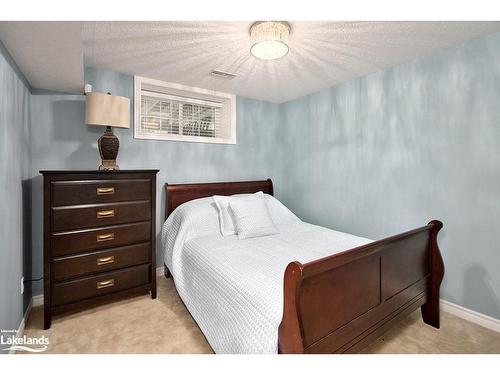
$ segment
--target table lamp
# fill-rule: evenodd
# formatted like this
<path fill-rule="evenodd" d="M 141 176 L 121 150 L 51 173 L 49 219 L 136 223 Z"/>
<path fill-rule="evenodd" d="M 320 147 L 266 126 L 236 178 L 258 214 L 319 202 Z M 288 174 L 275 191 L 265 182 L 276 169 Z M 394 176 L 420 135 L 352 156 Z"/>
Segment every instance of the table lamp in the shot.
<path fill-rule="evenodd" d="M 98 143 L 99 152 L 102 160 L 99 170 L 118 170 L 119 168 L 116 163 L 119 147 L 119 139 L 113 134 L 112 127 L 125 128 L 130 128 L 130 100 L 124 97 L 95 92 L 86 93 L 85 116 L 85 121 L 86 125 L 106 126 L 104 134 L 99 138 Z"/>

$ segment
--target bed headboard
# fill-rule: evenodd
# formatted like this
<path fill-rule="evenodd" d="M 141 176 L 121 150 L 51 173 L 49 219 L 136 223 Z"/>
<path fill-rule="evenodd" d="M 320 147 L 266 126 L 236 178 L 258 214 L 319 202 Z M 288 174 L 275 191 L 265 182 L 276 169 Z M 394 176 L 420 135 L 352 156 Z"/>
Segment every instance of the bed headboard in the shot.
<path fill-rule="evenodd" d="M 165 217 L 166 219 L 173 210 L 180 205 L 191 200 L 200 198 L 209 197 L 213 195 L 224 195 L 245 194 L 249 194 L 261 191 L 270 195 L 273 195 L 273 185 L 271 179 L 256 181 L 232 182 L 204 183 L 178 184 L 165 184 L 166 196 L 166 206 Z"/>

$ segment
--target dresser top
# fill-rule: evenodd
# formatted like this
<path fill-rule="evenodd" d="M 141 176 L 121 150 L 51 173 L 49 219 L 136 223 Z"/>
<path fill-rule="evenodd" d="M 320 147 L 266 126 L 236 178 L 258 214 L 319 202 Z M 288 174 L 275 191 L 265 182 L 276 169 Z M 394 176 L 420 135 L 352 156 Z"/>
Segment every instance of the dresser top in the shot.
<path fill-rule="evenodd" d="M 89 170 L 40 170 L 39 173 L 44 174 L 100 174 L 104 175 L 114 173 L 112 174 L 127 173 L 152 173 L 152 172 L 156 173 L 160 170 L 156 169 L 144 169 L 142 170 L 115 170 L 111 171 Z"/>

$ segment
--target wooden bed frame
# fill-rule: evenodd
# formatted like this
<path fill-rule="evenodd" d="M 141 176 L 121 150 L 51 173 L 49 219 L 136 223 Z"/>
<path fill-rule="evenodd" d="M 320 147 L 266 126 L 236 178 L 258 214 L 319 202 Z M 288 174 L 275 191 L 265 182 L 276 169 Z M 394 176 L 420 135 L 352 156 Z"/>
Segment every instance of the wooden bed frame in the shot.
<path fill-rule="evenodd" d="M 428 225 L 304 264 L 293 262 L 288 265 L 284 274 L 284 297 L 283 316 L 279 329 L 278 353 L 357 353 L 401 319 L 420 307 L 424 322 L 436 328 L 440 327 L 439 294 L 444 272 L 444 267 L 437 241 L 437 234 L 443 225 L 439 220 L 433 220 Z M 272 180 L 262 181 L 165 185 L 167 195 L 166 216 L 181 204 L 194 199 L 216 195 L 231 195 L 261 191 L 273 195 Z M 169 278 L 169 271 L 165 266 L 165 276 Z"/>

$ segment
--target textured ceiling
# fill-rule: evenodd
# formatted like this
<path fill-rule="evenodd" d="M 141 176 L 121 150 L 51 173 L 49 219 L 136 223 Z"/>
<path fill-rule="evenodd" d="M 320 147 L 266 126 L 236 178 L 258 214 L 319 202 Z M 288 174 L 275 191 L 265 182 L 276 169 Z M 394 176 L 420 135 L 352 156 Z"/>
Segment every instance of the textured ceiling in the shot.
<path fill-rule="evenodd" d="M 0 22 L 0 38 L 20 69 L 27 79 L 32 87 L 67 92 L 81 92 L 83 84 L 83 73 L 82 28 L 82 22 Z"/>
<path fill-rule="evenodd" d="M 33 87 L 72 92 L 81 92 L 83 83 L 83 66 L 102 68 L 178 83 L 233 93 L 242 96 L 275 102 L 284 102 L 360 76 L 402 63 L 469 40 L 475 37 L 500 30 L 500 22 L 291 22 L 290 53 L 280 60 L 262 61 L 255 58 L 249 53 L 250 43 L 249 28 L 252 22 L 178 22 L 0 22 L 0 38 L 3 42 Z M 210 76 L 212 69 L 234 73 L 238 76 L 230 80 Z"/>
<path fill-rule="evenodd" d="M 249 53 L 250 42 L 249 29 L 251 22 L 90 22 L 84 24 L 84 53 L 86 66 L 105 68 L 167 81 L 234 93 L 242 96 L 275 102 L 284 102 L 387 67 L 396 65 L 491 32 L 500 31 L 500 23 L 496 22 L 291 22 L 290 53 L 280 60 L 268 61 L 258 60 Z M 210 76 L 211 70 L 221 70 L 237 74 L 236 78 L 228 80 Z"/>

